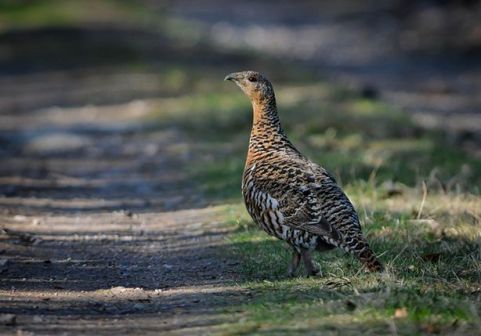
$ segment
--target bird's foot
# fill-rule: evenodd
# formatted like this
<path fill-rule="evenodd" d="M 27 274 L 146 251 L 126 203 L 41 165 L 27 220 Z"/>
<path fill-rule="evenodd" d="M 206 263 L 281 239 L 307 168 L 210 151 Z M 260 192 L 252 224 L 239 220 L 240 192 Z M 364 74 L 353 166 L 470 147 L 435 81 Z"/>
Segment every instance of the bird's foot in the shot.
<path fill-rule="evenodd" d="M 307 272 L 307 276 L 315 276 L 319 274 L 320 272 L 320 268 L 318 264 L 314 261 L 312 259 L 309 252 L 310 251 L 304 250 L 302 252 L 302 260 L 303 258 L 305 268 Z"/>
<path fill-rule="evenodd" d="M 316 262 L 311 262 L 313 263 L 309 266 L 311 267 L 307 267 L 307 276 L 322 276 L 322 273 L 320 267 Z"/>
<path fill-rule="evenodd" d="M 296 275 L 296 270 L 298 269 L 299 263 L 301 259 L 301 255 L 295 250 L 293 252 L 291 261 L 288 268 L 287 276 L 291 278 L 295 277 Z"/>

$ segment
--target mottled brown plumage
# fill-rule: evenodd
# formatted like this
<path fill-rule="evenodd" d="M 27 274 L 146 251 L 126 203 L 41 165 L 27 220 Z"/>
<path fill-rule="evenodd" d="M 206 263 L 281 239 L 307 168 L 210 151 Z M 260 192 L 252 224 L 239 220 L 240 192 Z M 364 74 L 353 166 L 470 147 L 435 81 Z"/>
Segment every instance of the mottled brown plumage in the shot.
<path fill-rule="evenodd" d="M 228 75 L 225 79 L 235 82 L 251 100 L 253 107 L 253 124 L 242 183 L 242 191 L 247 209 L 255 222 L 269 234 L 287 242 L 293 249 L 293 255 L 289 270 L 289 275 L 294 275 L 302 258 L 309 275 L 319 274 L 319 268 L 311 259 L 310 252 L 314 250 L 323 251 L 338 247 L 354 255 L 371 271 L 382 271 L 382 265 L 371 250 L 362 233 L 357 213 L 347 197 L 330 174 L 323 168 L 310 161 L 295 148 L 283 132 L 277 112 L 274 91 L 270 82 L 259 73 L 252 71 L 245 71 Z"/>

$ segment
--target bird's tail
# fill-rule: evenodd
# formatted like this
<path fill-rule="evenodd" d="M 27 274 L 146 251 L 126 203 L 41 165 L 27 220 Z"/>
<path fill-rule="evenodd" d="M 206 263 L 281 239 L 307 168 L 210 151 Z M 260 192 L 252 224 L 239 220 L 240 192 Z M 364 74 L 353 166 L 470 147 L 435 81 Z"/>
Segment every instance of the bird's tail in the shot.
<path fill-rule="evenodd" d="M 379 261 L 374 253 L 370 248 L 367 242 L 362 237 L 352 242 L 358 242 L 352 245 L 333 239 L 329 237 L 323 237 L 325 242 L 332 245 L 340 248 L 347 252 L 352 254 L 356 256 L 370 272 L 381 272 L 384 268 L 383 264 Z"/>
<path fill-rule="evenodd" d="M 383 265 L 377 258 L 371 249 L 367 246 L 366 247 L 362 252 L 356 254 L 358 258 L 370 272 L 380 272 L 384 269 Z"/>

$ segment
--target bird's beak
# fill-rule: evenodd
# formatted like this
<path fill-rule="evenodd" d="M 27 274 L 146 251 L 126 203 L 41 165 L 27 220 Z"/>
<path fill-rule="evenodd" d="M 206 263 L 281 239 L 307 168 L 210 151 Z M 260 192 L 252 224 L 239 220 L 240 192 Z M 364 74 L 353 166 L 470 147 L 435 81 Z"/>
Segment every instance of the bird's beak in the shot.
<path fill-rule="evenodd" d="M 224 78 L 224 81 L 236 81 L 238 78 L 238 74 L 236 73 L 232 73 L 228 75 Z"/>

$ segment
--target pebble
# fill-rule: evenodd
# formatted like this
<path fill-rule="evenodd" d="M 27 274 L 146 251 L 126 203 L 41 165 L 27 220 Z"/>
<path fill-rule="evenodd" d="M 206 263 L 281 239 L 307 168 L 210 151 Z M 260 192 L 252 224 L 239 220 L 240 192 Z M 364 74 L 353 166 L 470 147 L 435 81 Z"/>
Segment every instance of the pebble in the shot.
<path fill-rule="evenodd" d="M 141 303 L 138 303 L 134 304 L 133 308 L 136 310 L 141 310 L 145 309 L 145 305 Z"/>
<path fill-rule="evenodd" d="M 8 259 L 6 259 L 2 258 L 1 260 L 0 258 L 0 273 L 1 273 L 6 270 L 8 269 Z"/>
<path fill-rule="evenodd" d="M 127 291 L 127 288 L 122 286 L 116 286 L 118 287 L 113 287 L 110 289 L 113 294 L 118 294 L 123 293 Z"/>
<path fill-rule="evenodd" d="M 16 325 L 16 317 L 18 317 L 14 314 L 0 314 L 0 325 L 3 325 L 12 326 Z"/>

